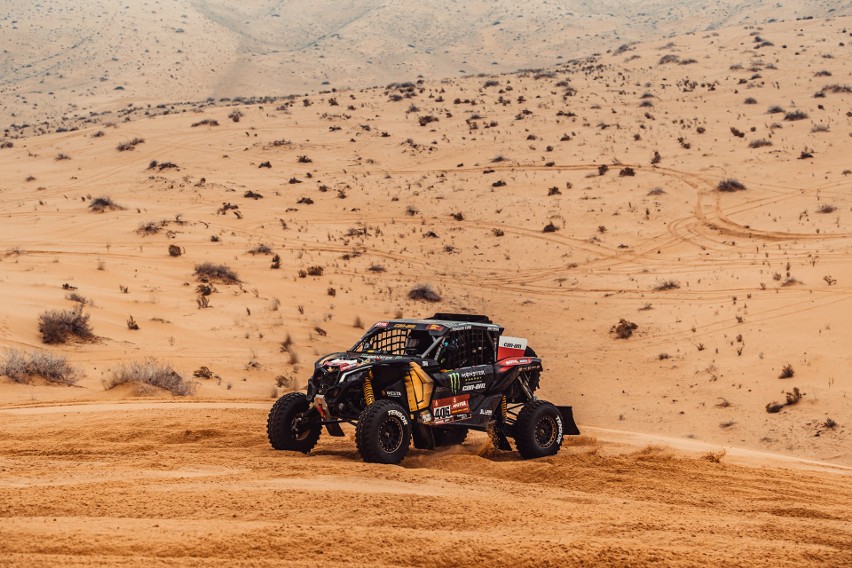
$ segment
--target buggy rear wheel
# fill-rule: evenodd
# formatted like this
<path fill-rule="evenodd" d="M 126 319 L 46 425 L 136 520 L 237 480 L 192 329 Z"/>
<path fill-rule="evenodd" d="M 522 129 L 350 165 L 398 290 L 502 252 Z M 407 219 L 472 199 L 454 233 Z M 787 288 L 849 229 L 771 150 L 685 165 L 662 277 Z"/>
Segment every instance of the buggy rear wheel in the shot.
<path fill-rule="evenodd" d="M 401 462 L 407 453 L 411 438 L 411 428 L 407 412 L 400 404 L 386 399 L 381 399 L 364 409 L 359 417 L 356 427 L 356 444 L 364 462 L 391 464 L 397 464 Z"/>
<path fill-rule="evenodd" d="M 562 417 L 555 405 L 539 399 L 526 403 L 519 413 L 513 428 L 513 432 L 518 451 L 524 459 L 530 459 L 554 455 L 558 452 L 561 446 L 564 430 Z"/>

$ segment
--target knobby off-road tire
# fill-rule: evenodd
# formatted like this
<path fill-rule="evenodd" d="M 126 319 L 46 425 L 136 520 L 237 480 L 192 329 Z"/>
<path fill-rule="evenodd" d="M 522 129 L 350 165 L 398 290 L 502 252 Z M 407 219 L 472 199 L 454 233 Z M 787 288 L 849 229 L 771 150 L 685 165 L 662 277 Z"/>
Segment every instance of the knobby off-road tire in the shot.
<path fill-rule="evenodd" d="M 397 464 L 401 462 L 407 453 L 411 439 L 411 427 L 408 415 L 405 409 L 399 404 L 390 400 L 382 399 L 375 402 L 361 412 L 356 427 L 356 445 L 363 460 L 370 463 Z"/>
<path fill-rule="evenodd" d="M 445 447 L 457 445 L 461 445 L 465 440 L 470 429 L 462 427 L 450 428 L 442 428 L 438 427 L 434 429 L 434 436 L 436 447 Z"/>
<path fill-rule="evenodd" d="M 535 400 L 525 404 L 519 413 L 513 428 L 516 446 L 520 455 L 525 459 L 530 459 L 554 455 L 559 451 L 563 440 L 564 427 L 561 415 L 556 407 L 547 401 Z"/>
<path fill-rule="evenodd" d="M 316 444 L 320 436 L 322 427 L 319 421 L 315 421 L 302 431 L 297 433 L 295 427 L 302 414 L 308 411 L 309 405 L 306 395 L 302 393 L 289 393 L 278 399 L 270 411 L 267 422 L 267 433 L 269 441 L 273 448 L 277 450 L 284 450 L 297 451 L 308 454 Z"/>

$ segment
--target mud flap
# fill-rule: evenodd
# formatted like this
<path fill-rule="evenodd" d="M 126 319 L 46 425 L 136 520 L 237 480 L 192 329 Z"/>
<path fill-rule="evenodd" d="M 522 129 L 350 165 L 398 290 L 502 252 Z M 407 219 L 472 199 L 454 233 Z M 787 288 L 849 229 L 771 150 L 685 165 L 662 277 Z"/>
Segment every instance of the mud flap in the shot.
<path fill-rule="evenodd" d="M 580 435 L 580 432 L 573 418 L 572 406 L 556 406 L 562 418 L 564 431 L 563 432 L 563 436 L 572 435 Z"/>
<path fill-rule="evenodd" d="M 345 435 L 339 423 L 337 422 L 326 422 L 324 424 L 329 435 L 336 437 L 344 437 Z"/>

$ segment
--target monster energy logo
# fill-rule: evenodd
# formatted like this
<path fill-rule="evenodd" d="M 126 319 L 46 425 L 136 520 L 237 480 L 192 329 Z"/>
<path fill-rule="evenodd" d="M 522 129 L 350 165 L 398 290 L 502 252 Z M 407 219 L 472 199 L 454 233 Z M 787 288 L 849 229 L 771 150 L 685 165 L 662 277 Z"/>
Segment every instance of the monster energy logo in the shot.
<path fill-rule="evenodd" d="M 447 375 L 450 381 L 450 388 L 454 391 L 459 391 L 461 384 L 461 377 L 460 373 L 456 372 L 452 372 Z"/>

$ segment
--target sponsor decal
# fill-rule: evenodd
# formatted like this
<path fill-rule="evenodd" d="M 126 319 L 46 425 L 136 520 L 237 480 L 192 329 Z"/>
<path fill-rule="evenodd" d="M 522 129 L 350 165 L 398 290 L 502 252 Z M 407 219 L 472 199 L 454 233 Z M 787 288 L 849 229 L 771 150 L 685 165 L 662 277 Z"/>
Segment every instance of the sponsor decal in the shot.
<path fill-rule="evenodd" d="M 461 383 L 461 377 L 460 373 L 456 372 L 451 372 L 447 374 L 447 376 L 450 382 L 450 388 L 454 391 L 458 391 L 460 387 Z"/>
<path fill-rule="evenodd" d="M 429 324 L 426 329 L 429 331 L 444 331 L 445 327 L 441 325 L 433 324 Z"/>
<path fill-rule="evenodd" d="M 486 370 L 481 368 L 459 372 L 461 371 L 455 371 L 447 373 L 446 376 L 449 380 L 450 388 L 455 391 L 464 390 L 474 390 L 476 389 L 462 388 L 462 384 L 475 381 L 480 383 L 482 378 L 486 376 Z"/>
<path fill-rule="evenodd" d="M 414 324 L 397 323 L 393 325 L 394 330 L 395 329 L 413 329 L 417 326 Z"/>
<path fill-rule="evenodd" d="M 563 427 L 561 415 L 557 415 L 556 417 L 556 421 L 558 426 L 558 440 L 561 440 L 563 436 Z"/>
<path fill-rule="evenodd" d="M 475 383 L 466 384 L 461 388 L 462 392 L 484 390 L 486 386 L 484 382 L 477 382 Z"/>
<path fill-rule="evenodd" d="M 501 362 L 502 365 L 507 366 L 512 366 L 522 364 L 528 364 L 532 362 L 532 359 L 528 358 L 522 358 L 520 359 L 511 359 Z"/>
<path fill-rule="evenodd" d="M 460 395 L 436 400 L 432 402 L 432 412 L 436 419 L 448 418 L 459 414 L 468 413 L 470 410 L 469 395 Z"/>
<path fill-rule="evenodd" d="M 447 420 L 451 418 L 451 406 L 447 405 L 446 406 L 434 407 L 432 413 L 435 421 L 438 422 Z"/>
<path fill-rule="evenodd" d="M 388 326 L 389 322 L 377 322 L 379 323 L 375 323 L 373 327 L 380 328 L 384 328 Z"/>
<path fill-rule="evenodd" d="M 492 416 L 493 412 L 492 410 L 488 409 L 480 409 L 479 414 L 485 416 Z"/>
<path fill-rule="evenodd" d="M 401 398 L 402 396 L 402 392 L 398 391 L 385 391 L 385 395 L 389 397 L 394 397 Z"/>
<path fill-rule="evenodd" d="M 395 416 L 403 421 L 403 423 L 407 424 L 407 418 L 403 413 L 398 410 L 394 409 L 391 409 L 387 411 L 390 416 Z"/>

